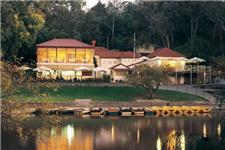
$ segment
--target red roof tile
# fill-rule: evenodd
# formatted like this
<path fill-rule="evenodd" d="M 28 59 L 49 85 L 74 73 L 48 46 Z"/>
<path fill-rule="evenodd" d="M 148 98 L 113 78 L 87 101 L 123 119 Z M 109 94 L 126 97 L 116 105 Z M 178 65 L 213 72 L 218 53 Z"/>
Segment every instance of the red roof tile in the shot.
<path fill-rule="evenodd" d="M 67 47 L 82 48 L 92 48 L 94 47 L 90 45 L 82 42 L 78 40 L 72 39 L 54 39 L 47 41 L 43 43 L 38 44 L 35 46 L 40 47 Z"/>
<path fill-rule="evenodd" d="M 156 49 L 152 54 L 151 52 L 148 56 L 149 58 L 158 57 L 156 56 L 161 57 L 185 57 L 185 56 L 171 49 L 167 48 L 160 48 L 162 49 Z"/>
<path fill-rule="evenodd" d="M 103 47 L 95 47 L 95 55 L 97 55 L 102 58 L 131 58 L 135 57 L 133 56 L 133 52 L 131 51 L 123 51 L 113 50 L 109 50 Z M 137 53 L 136 56 L 137 58 Z"/>

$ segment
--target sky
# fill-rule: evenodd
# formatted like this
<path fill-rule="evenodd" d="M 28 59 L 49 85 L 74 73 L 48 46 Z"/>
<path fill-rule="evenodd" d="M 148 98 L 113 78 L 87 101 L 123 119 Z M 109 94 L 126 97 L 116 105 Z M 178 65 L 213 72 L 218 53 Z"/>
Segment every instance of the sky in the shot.
<path fill-rule="evenodd" d="M 91 8 L 98 3 L 99 0 L 86 0 L 86 8 L 89 9 Z M 106 4 L 108 1 L 111 1 L 109 0 L 100 0 L 101 2 Z M 121 0 L 124 1 L 129 1 L 133 2 L 135 0 Z"/>

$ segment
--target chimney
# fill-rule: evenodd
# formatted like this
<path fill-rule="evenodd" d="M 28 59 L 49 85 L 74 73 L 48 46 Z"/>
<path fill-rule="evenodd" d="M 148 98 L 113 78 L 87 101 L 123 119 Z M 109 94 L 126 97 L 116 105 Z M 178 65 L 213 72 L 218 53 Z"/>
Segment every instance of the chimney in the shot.
<path fill-rule="evenodd" d="M 93 47 L 97 46 L 96 45 L 96 40 L 92 40 L 91 42 Z"/>

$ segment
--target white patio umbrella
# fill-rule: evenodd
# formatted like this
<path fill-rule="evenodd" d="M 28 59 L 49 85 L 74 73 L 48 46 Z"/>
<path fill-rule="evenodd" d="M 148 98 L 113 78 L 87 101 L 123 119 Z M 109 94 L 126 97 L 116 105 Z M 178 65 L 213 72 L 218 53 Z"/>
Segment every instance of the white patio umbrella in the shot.
<path fill-rule="evenodd" d="M 27 66 L 22 66 L 17 69 L 22 70 L 24 70 L 22 71 L 33 69 Z"/>
<path fill-rule="evenodd" d="M 198 63 L 205 62 L 205 60 L 200 58 L 195 57 L 190 59 L 189 59 L 185 62 L 188 63 Z"/>
<path fill-rule="evenodd" d="M 137 59 L 141 60 L 145 60 L 146 61 L 150 59 L 151 58 L 145 57 L 147 56 L 143 56 Z"/>
<path fill-rule="evenodd" d="M 105 69 L 101 67 L 98 67 L 91 69 L 96 72 L 106 72 L 106 69 Z"/>
<path fill-rule="evenodd" d="M 195 57 L 193 58 L 192 58 L 186 61 L 186 63 L 191 63 L 196 64 L 196 66 L 197 74 L 198 74 L 198 64 L 202 62 L 205 62 L 205 60 L 200 58 Z M 190 84 L 192 84 L 192 66 L 191 64 L 190 75 Z M 198 75 L 197 75 L 197 84 L 199 80 L 198 77 L 199 79 Z"/>
<path fill-rule="evenodd" d="M 91 71 L 91 69 L 87 67 L 79 67 L 74 69 L 76 71 Z"/>
<path fill-rule="evenodd" d="M 32 70 L 35 71 L 51 71 L 53 70 L 49 68 L 44 66 L 40 66 Z"/>

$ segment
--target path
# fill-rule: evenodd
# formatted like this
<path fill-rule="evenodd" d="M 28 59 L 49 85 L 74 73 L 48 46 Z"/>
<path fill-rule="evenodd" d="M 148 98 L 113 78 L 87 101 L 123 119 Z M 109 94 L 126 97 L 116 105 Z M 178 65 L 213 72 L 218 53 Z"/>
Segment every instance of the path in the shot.
<path fill-rule="evenodd" d="M 194 95 L 196 95 L 204 98 L 210 102 L 210 103 L 215 104 L 216 102 L 216 97 L 215 97 L 211 94 L 204 91 L 203 90 L 203 89 L 191 86 L 192 85 L 163 85 L 159 87 L 159 89 L 163 89 L 168 90 L 177 91 L 187 93 Z"/>

